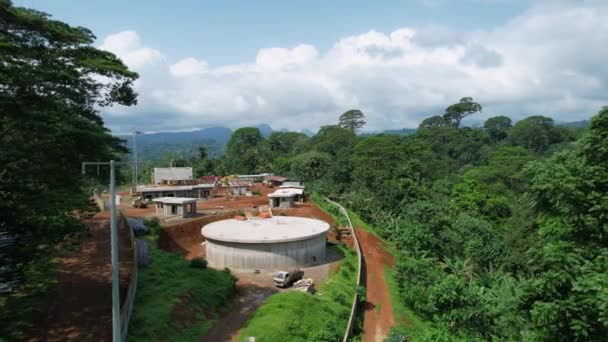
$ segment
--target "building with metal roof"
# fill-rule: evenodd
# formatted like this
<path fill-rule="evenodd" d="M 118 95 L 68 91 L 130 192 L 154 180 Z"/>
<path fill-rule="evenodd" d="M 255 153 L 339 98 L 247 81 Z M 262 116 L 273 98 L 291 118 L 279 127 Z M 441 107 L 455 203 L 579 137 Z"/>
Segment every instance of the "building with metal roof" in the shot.
<path fill-rule="evenodd" d="M 164 184 L 170 184 L 188 181 L 193 181 L 193 172 L 192 167 L 168 167 L 166 168 L 154 168 L 153 173 L 153 184 L 157 185 Z"/>
<path fill-rule="evenodd" d="M 163 217 L 163 218 L 180 216 L 186 218 L 196 216 L 197 213 L 196 200 L 195 198 L 171 197 L 163 197 L 161 198 L 157 198 L 153 200 L 156 206 L 156 213 L 159 217 Z"/>

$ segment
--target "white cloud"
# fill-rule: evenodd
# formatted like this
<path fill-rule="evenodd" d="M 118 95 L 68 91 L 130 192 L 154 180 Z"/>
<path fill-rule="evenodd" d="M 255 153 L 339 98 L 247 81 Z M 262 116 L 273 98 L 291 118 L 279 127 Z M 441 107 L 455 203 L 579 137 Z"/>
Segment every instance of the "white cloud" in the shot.
<path fill-rule="evenodd" d="M 389 33 L 372 31 L 342 38 L 326 51 L 320 53 L 314 46 L 303 44 L 292 47 L 261 48 L 254 61 L 231 65 L 210 66 L 203 60 L 191 57 L 141 72 L 140 106 L 132 109 L 118 108 L 104 114 L 111 128 L 134 123 L 143 130 L 183 129 L 220 124 L 235 127 L 266 122 L 277 128 L 315 129 L 322 125 L 335 123 L 341 113 L 352 108 L 359 108 L 366 114 L 369 130 L 406 127 L 415 127 L 424 118 L 435 114 L 465 96 L 471 96 L 485 107 L 480 118 L 503 113 L 517 119 L 529 115 L 550 115 L 561 121 L 586 118 L 608 103 L 608 69 L 603 66 L 608 58 L 608 3 L 594 0 L 583 2 L 564 0 L 558 3 L 544 1 L 503 25 L 492 30 L 453 34 L 449 29 L 438 26 L 399 29 Z M 102 47 L 115 52 L 133 68 L 158 61 L 162 56 L 159 51 L 142 46 L 136 32 L 126 31 L 106 38 Z"/>
<path fill-rule="evenodd" d="M 105 50 L 112 52 L 120 57 L 126 65 L 136 70 L 148 64 L 154 63 L 158 61 L 162 58 L 162 54 L 158 50 L 151 48 L 142 46 L 139 36 L 135 31 L 124 31 L 107 36 L 99 48 Z"/>
<path fill-rule="evenodd" d="M 310 45 L 302 44 L 291 49 L 287 48 L 271 48 L 261 49 L 258 53 L 256 59 L 256 65 L 263 71 L 277 71 L 283 69 L 295 67 L 309 63 L 317 57 L 318 53 L 315 47 Z"/>
<path fill-rule="evenodd" d="M 195 76 L 200 75 L 208 71 L 208 63 L 205 61 L 200 61 L 194 58 L 190 57 L 191 58 L 185 58 L 170 66 L 170 72 L 172 76 L 178 77 L 182 77 Z"/>

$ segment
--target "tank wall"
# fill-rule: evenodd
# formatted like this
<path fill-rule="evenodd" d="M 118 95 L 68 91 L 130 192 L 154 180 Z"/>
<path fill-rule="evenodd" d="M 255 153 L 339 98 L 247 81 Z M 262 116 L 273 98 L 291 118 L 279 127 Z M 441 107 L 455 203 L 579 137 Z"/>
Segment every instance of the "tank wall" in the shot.
<path fill-rule="evenodd" d="M 308 239 L 297 241 L 273 243 L 263 243 L 251 244 L 228 242 L 213 240 L 207 240 L 205 247 L 206 251 L 206 257 L 211 267 L 220 268 L 227 267 L 237 269 L 260 269 L 269 270 L 286 269 L 296 267 L 302 267 L 312 265 L 316 262 L 320 262 L 324 261 L 326 253 L 326 235 L 322 235 Z"/>

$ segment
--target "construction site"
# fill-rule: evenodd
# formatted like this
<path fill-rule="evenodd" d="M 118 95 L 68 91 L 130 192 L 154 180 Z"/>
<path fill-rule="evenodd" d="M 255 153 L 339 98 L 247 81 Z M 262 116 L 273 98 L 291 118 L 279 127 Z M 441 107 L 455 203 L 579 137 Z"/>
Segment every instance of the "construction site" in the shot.
<path fill-rule="evenodd" d="M 210 176 L 192 179 L 190 170 L 160 170 L 160 177 L 154 177 L 153 184 L 138 186 L 130 191 L 119 192 L 119 207 L 127 217 L 148 219 L 157 218 L 161 226 L 157 242 L 160 249 L 182 255 L 187 260 L 201 257 L 206 259 L 210 267 L 220 269 L 229 268 L 237 278 L 237 298 L 233 300 L 232 309 L 224 313 L 209 331 L 205 340 L 230 340 L 236 338 L 238 332 L 254 311 L 273 293 L 290 291 L 315 292 L 315 284 L 319 284 L 339 268 L 343 256 L 335 246 L 340 244 L 352 247 L 353 243 L 349 234 L 340 234 L 338 224 L 334 219 L 309 200 L 302 184 L 288 178 L 269 175 L 251 175 L 222 177 Z"/>

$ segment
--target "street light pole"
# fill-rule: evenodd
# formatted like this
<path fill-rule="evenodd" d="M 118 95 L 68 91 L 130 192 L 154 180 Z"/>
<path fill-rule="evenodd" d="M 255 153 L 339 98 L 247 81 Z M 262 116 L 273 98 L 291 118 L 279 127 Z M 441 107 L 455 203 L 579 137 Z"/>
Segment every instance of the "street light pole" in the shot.
<path fill-rule="evenodd" d="M 138 164 L 137 145 L 136 140 L 138 135 L 143 133 L 134 129 L 133 132 L 133 149 L 134 175 L 133 179 L 135 180 L 133 182 L 135 190 L 135 192 L 138 184 Z"/>
<path fill-rule="evenodd" d="M 113 337 L 113 342 L 121 342 L 120 302 L 119 285 L 119 271 L 118 238 L 116 219 L 116 201 L 115 178 L 115 169 L 116 165 L 120 165 L 135 164 L 130 162 L 116 162 L 112 160 L 108 162 L 82 162 L 82 173 L 86 175 L 86 165 L 109 165 L 110 169 L 110 224 L 111 244 L 112 286 L 112 315 Z"/>
<path fill-rule="evenodd" d="M 110 218 L 111 232 L 111 253 L 112 275 L 112 310 L 113 332 L 113 341 L 118 342 L 121 340 L 120 313 L 119 276 L 118 271 L 119 267 L 118 258 L 118 245 L 116 221 L 115 194 L 115 164 L 114 160 L 110 160 L 110 212 L 111 220 Z"/>

